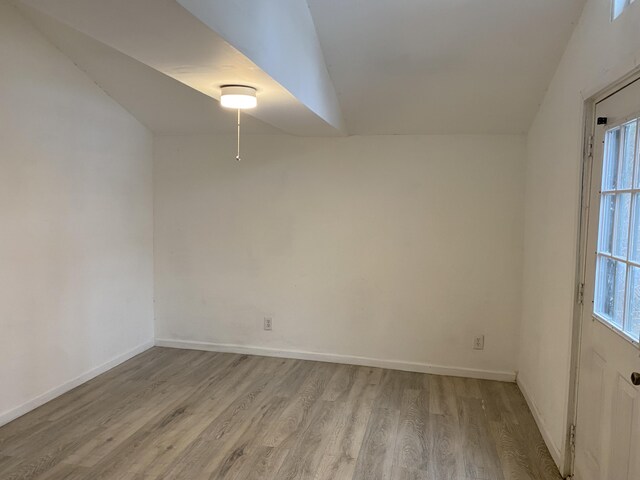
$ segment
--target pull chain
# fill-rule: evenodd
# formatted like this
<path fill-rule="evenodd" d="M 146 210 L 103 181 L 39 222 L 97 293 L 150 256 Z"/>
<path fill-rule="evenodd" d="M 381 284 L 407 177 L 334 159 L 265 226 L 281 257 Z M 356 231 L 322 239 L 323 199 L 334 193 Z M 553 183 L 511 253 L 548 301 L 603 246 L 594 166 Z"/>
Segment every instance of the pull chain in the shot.
<path fill-rule="evenodd" d="M 240 155 L 240 109 L 238 109 L 237 112 L 237 153 L 236 160 L 239 161 L 241 160 Z"/>

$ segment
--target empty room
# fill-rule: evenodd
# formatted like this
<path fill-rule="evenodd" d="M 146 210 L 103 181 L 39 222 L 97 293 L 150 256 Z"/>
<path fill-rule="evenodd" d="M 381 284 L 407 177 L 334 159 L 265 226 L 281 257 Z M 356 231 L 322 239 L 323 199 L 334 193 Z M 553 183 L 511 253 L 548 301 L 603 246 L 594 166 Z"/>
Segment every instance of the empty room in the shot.
<path fill-rule="evenodd" d="M 0 480 L 639 480 L 640 471 L 640 0 L 0 0 Z"/>

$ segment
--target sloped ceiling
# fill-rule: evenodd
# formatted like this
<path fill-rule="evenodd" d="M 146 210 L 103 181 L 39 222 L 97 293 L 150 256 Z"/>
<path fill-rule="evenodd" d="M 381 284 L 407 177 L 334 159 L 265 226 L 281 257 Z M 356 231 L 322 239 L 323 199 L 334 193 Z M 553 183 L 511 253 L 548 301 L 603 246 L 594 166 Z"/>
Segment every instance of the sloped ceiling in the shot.
<path fill-rule="evenodd" d="M 253 133 L 284 132 L 297 135 L 381 134 L 526 133 L 586 0 L 245 0 L 14 0 L 29 19 L 83 70 L 150 129 L 158 133 L 233 132 L 235 115 L 217 106 L 220 84 L 245 83 L 258 87 L 259 105 L 245 127 Z"/>
<path fill-rule="evenodd" d="M 317 115 L 340 132 L 344 132 L 344 123 L 333 84 L 328 73 L 311 14 L 305 0 L 176 0 L 202 22 L 220 35 L 298 99 Z"/>
<path fill-rule="evenodd" d="M 523 133 L 527 131 L 581 12 L 584 0 L 308 0 L 328 68 L 338 95 L 349 134 L 462 133 Z"/>
<path fill-rule="evenodd" d="M 28 7 L 20 8 L 38 29 L 59 49 L 72 59 L 76 65 L 86 73 L 108 94 L 125 108 L 144 125 L 156 134 L 181 134 L 236 133 L 236 113 L 220 107 L 218 101 L 88 36 L 83 34 L 48 16 Z M 247 133 L 263 134 L 268 133 L 282 133 L 278 129 L 250 116 L 244 116 L 242 129 Z"/>
<path fill-rule="evenodd" d="M 174 0 L 21 0 L 19 4 L 49 16 L 73 29 L 210 97 L 218 99 L 221 85 L 238 83 L 250 85 L 257 89 L 260 107 L 247 113 L 285 132 L 300 135 L 337 135 L 344 134 L 341 115 L 335 116 L 322 115 L 323 111 L 294 95 L 218 34 Z M 63 51 L 73 59 L 74 51 Z M 24 9 L 25 16 L 30 17 L 29 9 Z M 98 84 L 102 79 L 95 78 Z"/>

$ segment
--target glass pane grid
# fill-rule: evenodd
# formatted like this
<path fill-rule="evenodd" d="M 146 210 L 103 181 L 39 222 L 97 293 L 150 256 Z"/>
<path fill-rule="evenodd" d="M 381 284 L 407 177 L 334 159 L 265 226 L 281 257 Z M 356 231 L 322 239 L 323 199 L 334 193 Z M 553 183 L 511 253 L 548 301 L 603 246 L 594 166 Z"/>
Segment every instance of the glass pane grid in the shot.
<path fill-rule="evenodd" d="M 594 308 L 594 313 L 612 326 L 637 342 L 640 334 L 640 152 L 638 148 L 638 118 L 606 131 L 603 163 L 597 254 Z"/>

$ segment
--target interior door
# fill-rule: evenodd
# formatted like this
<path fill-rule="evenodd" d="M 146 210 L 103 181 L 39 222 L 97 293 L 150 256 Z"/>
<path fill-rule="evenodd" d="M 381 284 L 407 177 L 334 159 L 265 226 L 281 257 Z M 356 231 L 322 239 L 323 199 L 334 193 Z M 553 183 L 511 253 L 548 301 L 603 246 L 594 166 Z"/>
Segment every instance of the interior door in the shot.
<path fill-rule="evenodd" d="M 638 346 L 640 328 L 640 155 L 639 151 L 640 79 L 597 104 L 589 192 L 583 306 L 578 381 L 577 414 L 575 437 L 575 477 L 579 480 L 640 480 L 640 372 L 640 354 Z"/>

